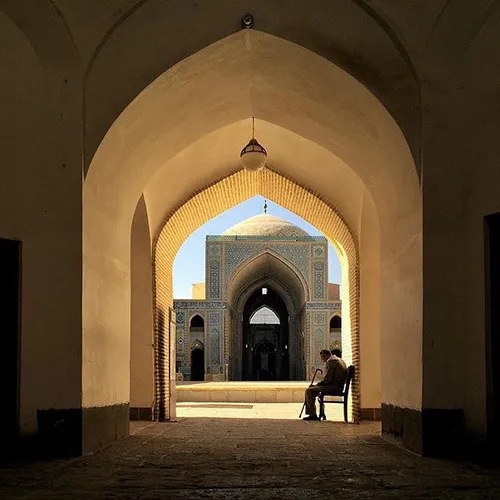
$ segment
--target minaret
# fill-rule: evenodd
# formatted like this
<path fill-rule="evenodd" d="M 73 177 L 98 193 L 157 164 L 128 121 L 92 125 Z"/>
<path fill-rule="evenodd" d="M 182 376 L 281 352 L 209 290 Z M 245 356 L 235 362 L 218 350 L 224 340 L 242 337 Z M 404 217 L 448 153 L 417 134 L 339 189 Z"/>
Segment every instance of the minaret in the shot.
<path fill-rule="evenodd" d="M 268 209 L 267 204 L 267 200 L 265 200 L 264 203 L 264 214 L 267 214 L 267 207 Z"/>

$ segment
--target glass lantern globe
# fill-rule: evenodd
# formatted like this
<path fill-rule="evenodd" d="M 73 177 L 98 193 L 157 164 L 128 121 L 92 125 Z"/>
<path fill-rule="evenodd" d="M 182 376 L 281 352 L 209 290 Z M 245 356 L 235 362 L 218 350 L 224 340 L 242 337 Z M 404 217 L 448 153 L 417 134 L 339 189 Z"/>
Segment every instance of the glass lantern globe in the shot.
<path fill-rule="evenodd" d="M 256 172 L 262 170 L 266 166 L 267 160 L 267 152 L 264 147 L 260 145 L 256 139 L 252 138 L 248 144 L 241 150 L 240 156 L 242 163 L 245 169 L 252 172 Z"/>

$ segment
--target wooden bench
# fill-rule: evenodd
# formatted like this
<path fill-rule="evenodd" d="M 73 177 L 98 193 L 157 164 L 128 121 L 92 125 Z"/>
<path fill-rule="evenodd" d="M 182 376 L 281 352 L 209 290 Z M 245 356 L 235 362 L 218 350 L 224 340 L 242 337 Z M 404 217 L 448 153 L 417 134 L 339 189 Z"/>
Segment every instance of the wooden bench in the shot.
<path fill-rule="evenodd" d="M 350 365 L 347 370 L 346 380 L 343 391 L 331 392 L 323 392 L 319 394 L 318 399 L 320 408 L 319 417 L 320 420 L 326 420 L 325 408 L 325 404 L 344 404 L 344 421 L 348 424 L 348 402 L 350 387 L 352 381 L 355 375 L 355 367 L 352 365 Z M 330 400 L 325 400 L 325 397 L 329 397 L 334 397 L 342 399 Z"/>

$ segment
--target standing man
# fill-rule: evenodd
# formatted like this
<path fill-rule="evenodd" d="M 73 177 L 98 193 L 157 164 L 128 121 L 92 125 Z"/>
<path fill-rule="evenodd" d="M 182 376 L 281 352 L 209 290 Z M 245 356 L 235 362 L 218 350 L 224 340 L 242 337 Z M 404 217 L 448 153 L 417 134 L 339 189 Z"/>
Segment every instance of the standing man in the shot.
<path fill-rule="evenodd" d="M 309 415 L 302 420 L 311 421 L 315 421 L 319 420 L 316 411 L 315 400 L 319 393 L 324 392 L 339 392 L 343 390 L 347 373 L 347 367 L 345 362 L 341 358 L 341 353 L 340 349 L 335 349 L 331 351 L 324 349 L 320 351 L 321 360 L 325 363 L 325 375 L 323 379 L 314 386 L 309 387 L 305 393 L 306 414 Z"/>

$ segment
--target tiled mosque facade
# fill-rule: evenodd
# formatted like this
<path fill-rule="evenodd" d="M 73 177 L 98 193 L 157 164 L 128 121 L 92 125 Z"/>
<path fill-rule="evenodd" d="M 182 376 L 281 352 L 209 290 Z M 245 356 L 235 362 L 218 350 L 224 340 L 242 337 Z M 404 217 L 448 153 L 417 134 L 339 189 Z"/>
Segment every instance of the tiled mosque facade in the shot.
<path fill-rule="evenodd" d="M 301 229 L 288 222 L 268 214 L 262 214 L 241 222 L 221 235 L 210 235 L 206 237 L 205 298 L 174 300 L 174 308 L 176 319 L 176 360 L 178 377 L 187 380 L 191 380 L 192 350 L 201 349 L 204 353 L 204 380 L 212 381 L 235 380 L 241 379 L 240 363 L 244 347 L 237 337 L 241 337 L 243 329 L 244 290 L 255 284 L 262 287 L 278 284 L 278 294 L 290 295 L 287 303 L 289 350 L 290 358 L 289 379 L 307 379 L 318 362 L 318 352 L 324 347 L 341 346 L 340 328 L 331 329 L 331 320 L 335 315 L 337 327 L 341 316 L 341 302 L 338 295 L 338 286 L 328 283 L 328 243 L 325 237 L 311 236 Z M 271 266 L 264 269 L 260 259 L 271 256 L 285 270 L 280 273 Z"/>

